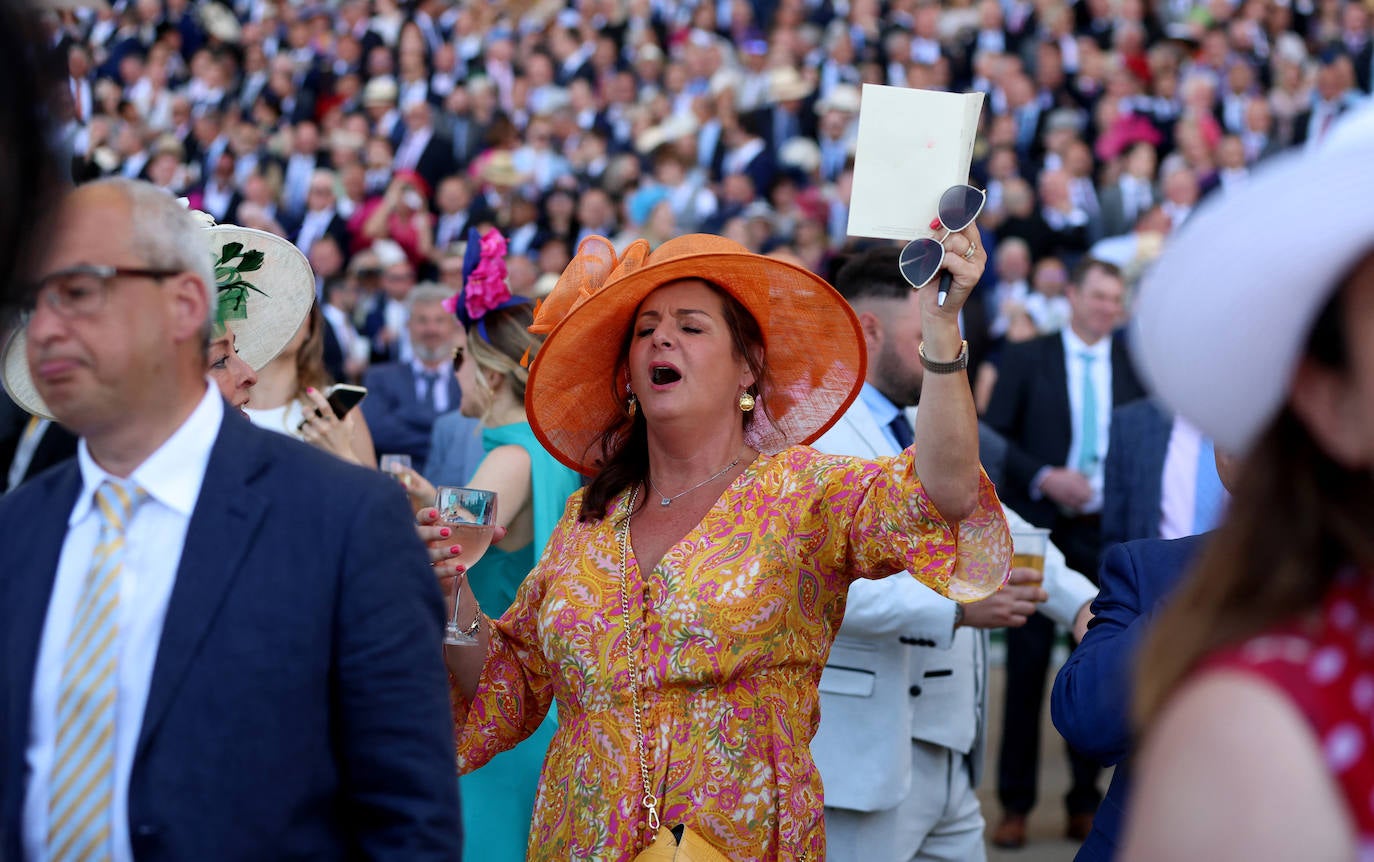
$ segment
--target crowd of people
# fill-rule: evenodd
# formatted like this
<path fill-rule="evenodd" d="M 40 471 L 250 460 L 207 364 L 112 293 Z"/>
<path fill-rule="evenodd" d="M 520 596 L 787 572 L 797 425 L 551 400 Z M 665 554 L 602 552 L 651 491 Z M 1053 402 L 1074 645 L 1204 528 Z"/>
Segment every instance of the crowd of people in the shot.
<path fill-rule="evenodd" d="M 33 859 L 350 855 L 404 859 L 633 859 L 648 844 L 698 843 L 731 859 L 985 859 L 985 843 L 1021 848 L 1038 794 L 1041 715 L 1053 650 L 1065 629 L 1076 648 L 1052 689 L 1053 720 L 1070 745 L 1066 828 L 1082 859 L 1285 858 L 1305 847 L 1342 859 L 1370 843 L 1368 732 L 1350 724 L 1374 704 L 1367 659 L 1367 503 L 1367 218 L 1357 212 L 1374 66 L 1374 9 L 1359 2 L 788 0 L 537 0 L 508 4 L 137 0 L 43 11 L 45 164 L 75 187 L 58 192 L 45 169 L 9 178 L 33 203 L 42 242 L 0 241 L 0 262 L 32 273 L 5 303 L 0 519 L 0 609 L 8 634 L 0 731 L 0 856 Z M 949 302 L 902 281 L 897 247 L 846 231 L 865 84 L 985 93 L 969 180 L 987 194 L 978 222 L 944 237 Z M 1266 291 L 1267 324 L 1215 343 L 1207 334 L 1248 296 L 1229 267 L 1251 254 L 1246 283 L 1301 280 L 1279 253 L 1292 221 L 1267 208 L 1309 182 L 1343 221 L 1295 319 Z M 1291 786 L 1267 773 L 1247 788 L 1259 805 L 1334 809 L 1284 836 L 1227 837 L 1244 810 L 1223 806 L 1216 824 L 1191 821 L 1170 789 L 1213 781 L 1257 749 L 1282 751 L 1302 768 Z M 496 541 L 465 578 L 457 540 L 432 507 L 438 486 L 497 490 Z M 1001 750 L 986 753 L 989 630 L 1007 630 Z M 1305 507 L 1286 552 L 1264 529 L 1292 471 Z M 1044 572 L 1011 564 L 1013 534 L 1048 534 Z M 1225 705 L 1237 702 L 1258 717 L 1253 730 L 1228 736 Z M 443 594 L 474 647 L 444 642 Z M 336 382 L 365 388 L 357 409 L 335 408 Z M 1000 810 L 978 805 L 985 759 Z M 1182 352 L 1169 327 L 1186 317 L 1195 330 Z M 1266 351 L 1282 355 L 1263 376 L 1247 364 Z M 1134 696 L 1136 653 L 1151 661 Z M 1277 562 L 1253 595 L 1247 577 Z M 1098 771 L 1118 765 L 1104 800 Z"/>

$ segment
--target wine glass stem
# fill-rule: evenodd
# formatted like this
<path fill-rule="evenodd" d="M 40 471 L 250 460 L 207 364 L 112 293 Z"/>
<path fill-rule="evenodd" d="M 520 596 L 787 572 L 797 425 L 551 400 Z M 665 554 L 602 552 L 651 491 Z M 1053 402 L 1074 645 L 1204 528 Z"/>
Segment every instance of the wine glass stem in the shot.
<path fill-rule="evenodd" d="M 462 627 L 459 621 L 461 602 L 461 597 L 466 575 L 465 573 L 460 573 L 455 576 L 454 595 L 454 602 L 450 622 L 450 628 L 455 631 L 461 630 Z"/>

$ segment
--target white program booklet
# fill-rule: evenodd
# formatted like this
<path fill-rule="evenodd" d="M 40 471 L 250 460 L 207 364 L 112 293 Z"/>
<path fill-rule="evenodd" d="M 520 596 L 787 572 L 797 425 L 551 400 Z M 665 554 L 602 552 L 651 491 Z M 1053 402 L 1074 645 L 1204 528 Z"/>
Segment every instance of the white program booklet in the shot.
<path fill-rule="evenodd" d="M 936 214 L 940 197 L 950 186 L 966 184 L 984 95 L 980 92 L 963 94 L 866 84 L 863 88 L 848 229 L 848 235 L 903 240 L 930 235 L 929 223 Z"/>

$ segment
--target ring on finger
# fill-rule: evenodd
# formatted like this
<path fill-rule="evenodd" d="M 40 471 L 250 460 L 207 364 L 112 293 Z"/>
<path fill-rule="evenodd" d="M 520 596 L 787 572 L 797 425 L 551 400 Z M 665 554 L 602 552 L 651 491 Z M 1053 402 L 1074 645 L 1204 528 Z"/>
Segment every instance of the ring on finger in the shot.
<path fill-rule="evenodd" d="M 968 248 L 962 256 L 967 261 L 971 261 L 976 253 L 977 251 L 977 245 L 971 242 Z"/>

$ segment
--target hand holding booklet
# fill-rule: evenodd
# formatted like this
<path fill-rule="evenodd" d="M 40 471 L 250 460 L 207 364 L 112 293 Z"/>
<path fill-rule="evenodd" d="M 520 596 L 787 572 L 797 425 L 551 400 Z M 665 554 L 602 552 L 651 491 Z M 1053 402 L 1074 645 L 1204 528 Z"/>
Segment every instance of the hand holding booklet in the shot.
<path fill-rule="evenodd" d="M 848 229 L 848 235 L 903 240 L 909 240 L 929 234 L 929 224 L 946 189 L 966 183 L 984 97 L 982 93 L 961 94 L 867 84 L 863 88 Z"/>

